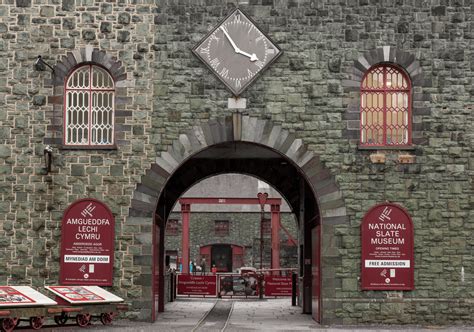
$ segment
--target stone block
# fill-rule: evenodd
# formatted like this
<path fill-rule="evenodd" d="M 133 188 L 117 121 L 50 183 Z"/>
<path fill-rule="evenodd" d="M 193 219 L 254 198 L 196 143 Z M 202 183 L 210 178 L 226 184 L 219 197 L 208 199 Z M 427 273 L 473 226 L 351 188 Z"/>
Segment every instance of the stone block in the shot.
<path fill-rule="evenodd" d="M 31 7 L 31 0 L 16 0 L 16 6 L 22 8 Z"/>
<path fill-rule="evenodd" d="M 397 32 L 400 33 L 408 33 L 409 31 L 409 22 L 399 22 L 397 25 Z"/>
<path fill-rule="evenodd" d="M 374 164 L 384 164 L 386 159 L 386 158 L 385 154 L 381 153 L 372 153 L 374 154 L 370 154 L 370 161 Z"/>
<path fill-rule="evenodd" d="M 17 24 L 20 25 L 24 25 L 22 26 L 28 25 L 30 24 L 30 20 L 31 16 L 28 14 L 20 14 L 18 15 Z"/>
<path fill-rule="evenodd" d="M 434 16 L 445 16 L 446 14 L 446 6 L 433 6 L 435 7 L 431 7 L 431 14 Z"/>
<path fill-rule="evenodd" d="M 38 106 L 42 106 L 46 104 L 46 97 L 41 95 L 38 95 L 33 97 L 33 105 Z"/>
<path fill-rule="evenodd" d="M 0 145 L 0 158 L 6 158 L 11 156 L 11 147 L 7 145 Z"/>
<path fill-rule="evenodd" d="M 84 29 L 82 32 L 82 38 L 87 41 L 91 41 L 96 39 L 96 37 L 95 30 L 91 29 Z"/>
<path fill-rule="evenodd" d="M 359 36 L 358 31 L 354 29 L 354 30 L 347 29 L 346 31 L 345 29 L 345 41 L 350 42 L 356 42 L 359 40 Z"/>
<path fill-rule="evenodd" d="M 399 155 L 398 156 L 398 162 L 401 164 L 411 164 L 415 163 L 416 157 L 415 155 L 405 154 L 401 154 Z"/>
<path fill-rule="evenodd" d="M 100 29 L 101 32 L 104 33 L 108 33 L 112 32 L 112 23 L 110 22 L 101 22 Z"/>
<path fill-rule="evenodd" d="M 53 17 L 54 15 L 54 7 L 52 6 L 41 6 L 40 12 L 40 16 L 45 17 Z"/>
<path fill-rule="evenodd" d="M 101 6 L 101 13 L 104 14 L 111 14 L 112 12 L 113 7 L 111 3 L 102 3 Z"/>
<path fill-rule="evenodd" d="M 75 0 L 62 0 L 62 10 L 65 11 L 69 11 L 71 12 L 75 10 Z"/>
<path fill-rule="evenodd" d="M 122 13 L 119 13 L 117 21 L 120 24 L 126 25 L 130 24 L 130 18 L 131 18 L 129 13 L 125 12 L 120 12 Z"/>
<path fill-rule="evenodd" d="M 123 169 L 123 165 L 111 165 L 110 168 L 110 175 L 113 176 L 123 176 L 124 174 Z"/>
<path fill-rule="evenodd" d="M 128 31 L 121 30 L 117 32 L 117 41 L 122 43 L 129 42 L 130 40 L 130 32 Z"/>
<path fill-rule="evenodd" d="M 74 176 L 84 176 L 85 174 L 85 168 L 83 164 L 72 164 L 71 167 L 71 175 Z"/>

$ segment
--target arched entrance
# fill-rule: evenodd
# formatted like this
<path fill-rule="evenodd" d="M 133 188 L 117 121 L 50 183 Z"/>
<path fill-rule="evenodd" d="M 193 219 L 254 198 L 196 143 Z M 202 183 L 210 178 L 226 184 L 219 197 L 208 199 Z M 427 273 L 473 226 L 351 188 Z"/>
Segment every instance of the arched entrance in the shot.
<path fill-rule="evenodd" d="M 187 133 L 181 135 L 168 151 L 162 152 L 135 190 L 130 215 L 133 219 L 154 216 L 152 245 L 153 255 L 151 259 L 153 268 L 150 277 L 153 298 L 152 317 L 164 308 L 163 297 L 157 296 L 164 293 L 163 271 L 164 265 L 164 235 L 165 223 L 175 203 L 188 188 L 205 178 L 224 173 L 238 173 L 252 175 L 270 184 L 286 199 L 297 219 L 299 224 L 300 239 L 299 248 L 302 304 L 303 311 L 307 313 L 313 311 L 315 320 L 320 321 L 321 315 L 321 300 L 325 295 L 324 281 L 325 275 L 321 274 L 320 257 L 323 253 L 324 241 L 319 240 L 321 232 L 330 239 L 332 228 L 331 224 L 345 222 L 347 218 L 342 196 L 333 177 L 320 161 L 317 155 L 307 149 L 301 139 L 296 139 L 294 135 L 269 121 L 235 114 L 231 117 L 221 118 L 195 127 Z M 329 286 L 327 294 L 331 296 L 333 289 Z M 329 239 L 328 247 L 332 246 Z"/>

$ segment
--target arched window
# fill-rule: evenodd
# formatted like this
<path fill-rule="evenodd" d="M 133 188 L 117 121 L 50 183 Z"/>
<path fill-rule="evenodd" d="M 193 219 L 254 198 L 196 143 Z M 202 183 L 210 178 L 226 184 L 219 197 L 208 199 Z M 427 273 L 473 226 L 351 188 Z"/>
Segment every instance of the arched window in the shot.
<path fill-rule="evenodd" d="M 71 146 L 101 146 L 114 144 L 114 96 L 115 92 L 114 81 L 108 72 L 99 66 L 91 65 L 83 65 L 72 72 L 66 82 L 64 119 L 65 123 L 64 144 Z"/>
<path fill-rule="evenodd" d="M 402 70 L 392 65 L 386 64 L 379 64 L 368 70 L 362 81 L 361 87 L 360 110 L 361 114 L 360 123 L 360 144 L 363 146 L 406 146 L 411 144 L 411 86 L 409 78 Z"/>

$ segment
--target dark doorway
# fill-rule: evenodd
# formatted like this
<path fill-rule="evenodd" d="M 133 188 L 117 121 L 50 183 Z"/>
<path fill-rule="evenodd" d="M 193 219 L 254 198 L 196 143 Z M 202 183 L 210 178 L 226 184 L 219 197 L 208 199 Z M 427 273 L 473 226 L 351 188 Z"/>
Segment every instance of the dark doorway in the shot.
<path fill-rule="evenodd" d="M 232 272 L 232 249 L 231 245 L 221 244 L 215 244 L 217 245 L 212 245 L 211 250 L 211 266 L 215 266 L 217 268 L 217 272 Z"/>
<path fill-rule="evenodd" d="M 318 204 L 312 183 L 325 178 L 325 170 L 319 168 L 319 162 L 316 158 L 307 166 L 305 171 L 296 164 L 287 155 L 267 146 L 256 143 L 239 141 L 229 141 L 207 147 L 183 159 L 166 181 L 165 187 L 161 190 L 155 210 L 155 216 L 158 224 L 164 227 L 175 204 L 186 190 L 205 178 L 226 173 L 234 173 L 251 175 L 267 183 L 280 193 L 286 200 L 297 220 L 299 229 L 301 249 L 299 253 L 302 267 L 300 271 L 299 295 L 302 300 L 300 304 L 303 308 L 303 312 L 309 314 L 312 310 L 316 310 L 315 317 L 320 317 L 321 303 L 320 291 L 321 282 L 313 283 L 318 289 L 312 290 L 313 282 L 319 280 L 321 275 L 319 263 L 313 267 L 313 252 L 311 230 L 320 223 L 321 218 Z M 228 245 L 221 263 L 212 256 L 210 264 L 218 264 L 228 271 L 232 271 L 232 247 Z M 331 181 L 326 181 L 322 187 L 321 192 L 332 192 Z M 155 257 L 164 256 L 164 248 L 160 246 L 160 250 Z M 313 281 L 313 269 L 318 269 L 317 279 Z M 316 254 L 320 256 L 320 245 L 313 248 Z M 164 289 L 164 282 L 159 282 L 160 289 Z M 165 305 L 161 303 L 157 308 L 161 309 Z M 291 149 L 289 145 L 284 150 Z M 156 247 L 158 242 L 153 242 Z M 159 301 L 164 301 L 162 296 Z M 162 280 L 163 276 L 157 276 Z M 313 309 L 312 302 L 315 304 Z"/>

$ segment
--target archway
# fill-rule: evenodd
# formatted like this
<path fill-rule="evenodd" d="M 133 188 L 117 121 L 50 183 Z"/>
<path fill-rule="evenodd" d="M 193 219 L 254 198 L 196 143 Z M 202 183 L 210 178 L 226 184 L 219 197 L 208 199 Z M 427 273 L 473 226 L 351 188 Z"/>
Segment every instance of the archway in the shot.
<path fill-rule="evenodd" d="M 323 224 L 322 235 L 331 239 L 332 225 L 348 221 L 342 197 L 334 178 L 320 161 L 318 156 L 312 152 L 294 135 L 267 120 L 235 114 L 231 117 L 220 118 L 195 127 L 175 141 L 168 151 L 162 152 L 143 178 L 134 193 L 129 219 L 135 222 L 141 222 L 154 215 L 153 232 L 153 257 L 149 257 L 154 267 L 147 282 L 146 276 L 142 276 L 144 295 L 149 290 L 155 294 L 152 301 L 152 317 L 164 307 L 163 298 L 156 295 L 164 292 L 163 272 L 164 260 L 164 232 L 165 222 L 175 203 L 189 187 L 207 177 L 224 173 L 238 173 L 252 175 L 272 185 L 288 202 L 299 223 L 300 239 L 300 273 L 303 277 L 300 292 L 303 296 L 303 312 L 311 313 L 311 295 L 318 297 L 313 303 L 313 308 L 318 314 L 314 316 L 316 320 L 320 320 L 321 297 L 332 296 L 334 288 L 319 288 L 326 276 L 319 273 L 320 266 L 311 266 L 319 263 L 325 242 L 312 239 L 311 234 L 318 235 Z M 333 246 L 329 239 L 325 248 Z M 312 242 L 318 243 L 318 247 L 312 248 Z M 318 232 L 311 231 L 318 225 Z M 312 285 L 317 289 L 311 294 Z"/>

